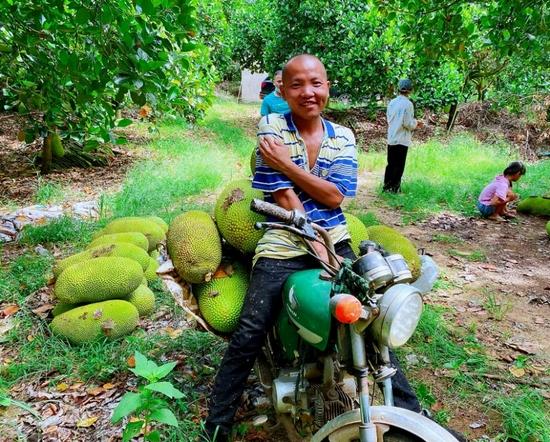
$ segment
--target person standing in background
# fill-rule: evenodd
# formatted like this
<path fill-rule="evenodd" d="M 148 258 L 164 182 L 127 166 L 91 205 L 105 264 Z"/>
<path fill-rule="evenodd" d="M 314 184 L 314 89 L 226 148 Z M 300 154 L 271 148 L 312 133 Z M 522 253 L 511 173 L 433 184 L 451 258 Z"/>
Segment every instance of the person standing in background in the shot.
<path fill-rule="evenodd" d="M 280 114 L 284 114 L 290 112 L 290 109 L 287 102 L 281 95 L 280 89 L 282 85 L 282 72 L 283 71 L 279 70 L 274 73 L 273 82 L 275 89 L 263 99 L 260 112 L 261 116 L 265 116 L 273 113 Z"/>
<path fill-rule="evenodd" d="M 398 84 L 399 95 L 390 102 L 387 109 L 388 135 L 387 165 L 385 170 L 383 191 L 387 192 L 396 193 L 400 192 L 401 188 L 401 180 L 405 167 L 408 150 L 412 142 L 412 132 L 423 125 L 422 121 L 417 121 L 414 117 L 414 106 L 408 97 L 413 92 L 413 83 L 408 79 L 401 79 Z"/>

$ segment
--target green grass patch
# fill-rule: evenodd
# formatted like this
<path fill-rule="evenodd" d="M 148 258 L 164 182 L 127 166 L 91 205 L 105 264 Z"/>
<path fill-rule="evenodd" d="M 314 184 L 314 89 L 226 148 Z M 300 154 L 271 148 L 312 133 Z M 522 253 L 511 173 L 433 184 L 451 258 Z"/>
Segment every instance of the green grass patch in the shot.
<path fill-rule="evenodd" d="M 73 243 L 84 243 L 90 241 L 92 234 L 97 228 L 95 223 L 82 220 L 78 218 L 67 216 L 62 216 L 43 225 L 26 225 L 22 232 L 20 243 L 30 245 L 48 245 L 72 242 Z"/>
<path fill-rule="evenodd" d="M 434 236 L 434 240 L 444 243 L 453 244 L 457 244 L 462 243 L 465 241 L 463 239 L 450 235 L 439 234 L 435 234 Z"/>
<path fill-rule="evenodd" d="M 380 196 L 392 207 L 398 208 L 406 213 L 404 217 L 407 222 L 435 213 L 447 210 L 467 216 L 477 216 L 477 199 L 483 188 L 505 169 L 510 162 L 518 159 L 518 153 L 509 146 L 502 144 L 494 146 L 482 144 L 469 134 L 459 134 L 445 141 L 433 139 L 425 143 L 416 143 L 409 151 L 402 187 L 404 193 L 395 195 L 381 192 L 382 183 L 379 187 Z M 543 161 L 527 165 L 527 173 L 514 185 L 515 191 L 523 198 L 532 195 L 542 195 L 547 193 L 550 185 L 550 162 Z M 381 154 L 366 154 L 370 158 L 380 159 Z"/>
<path fill-rule="evenodd" d="M 250 176 L 249 157 L 255 145 L 255 138 L 240 127 L 229 124 L 224 118 L 224 108 L 218 103 L 207 115 L 200 127 L 190 129 L 178 121 L 171 125 L 165 124 L 160 130 L 162 136 L 152 140 L 147 146 L 152 152 L 151 158 L 137 163 L 129 170 L 121 192 L 106 200 L 107 210 L 115 217 L 156 215 L 168 219 L 175 213 L 196 203 L 195 199 L 206 192 L 218 190 L 224 183 L 245 177 Z M 233 121 L 240 115 L 234 110 Z"/>
<path fill-rule="evenodd" d="M 16 258 L 13 262 L 5 264 L 0 271 L 0 299 L 4 302 L 12 303 L 15 302 L 20 302 L 27 296 L 44 286 L 45 286 L 49 277 L 53 258 L 50 254 L 43 255 L 35 254 L 28 252 Z"/>
<path fill-rule="evenodd" d="M 448 255 L 464 258 L 471 262 L 482 262 L 487 261 L 487 258 L 485 252 L 480 250 L 476 250 L 470 253 L 463 252 L 456 250 L 452 249 L 447 251 Z"/>

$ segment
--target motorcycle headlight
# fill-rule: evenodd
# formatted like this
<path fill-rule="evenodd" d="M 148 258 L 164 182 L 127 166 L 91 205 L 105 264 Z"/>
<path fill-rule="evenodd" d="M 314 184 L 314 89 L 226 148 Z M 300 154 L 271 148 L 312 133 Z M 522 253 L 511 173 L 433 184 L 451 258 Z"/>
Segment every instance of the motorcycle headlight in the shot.
<path fill-rule="evenodd" d="M 422 294 L 413 286 L 406 284 L 396 284 L 388 289 L 383 295 L 377 304 L 381 314 L 372 322 L 371 331 L 375 339 L 382 344 L 390 348 L 396 348 L 404 345 L 410 338 L 414 332 L 419 322 L 423 306 Z"/>

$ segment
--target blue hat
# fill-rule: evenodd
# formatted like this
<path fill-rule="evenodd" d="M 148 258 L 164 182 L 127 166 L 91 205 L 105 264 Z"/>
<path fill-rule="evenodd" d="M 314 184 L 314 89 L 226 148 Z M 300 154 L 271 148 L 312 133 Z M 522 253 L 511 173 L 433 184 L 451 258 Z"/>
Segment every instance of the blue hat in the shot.
<path fill-rule="evenodd" d="M 410 92 L 413 90 L 413 86 L 412 82 L 408 79 L 401 79 L 398 84 L 398 88 L 399 92 L 406 92 L 404 93 Z"/>

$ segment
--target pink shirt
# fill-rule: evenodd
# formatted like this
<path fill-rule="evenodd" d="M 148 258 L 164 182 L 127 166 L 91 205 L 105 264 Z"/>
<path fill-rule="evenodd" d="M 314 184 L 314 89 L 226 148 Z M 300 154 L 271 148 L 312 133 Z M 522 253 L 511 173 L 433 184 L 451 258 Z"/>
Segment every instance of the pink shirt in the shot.
<path fill-rule="evenodd" d="M 479 197 L 478 201 L 485 205 L 491 205 L 491 201 L 495 195 L 502 200 L 506 200 L 508 191 L 510 187 L 510 182 L 502 175 L 497 175 L 494 180 L 484 188 Z"/>

